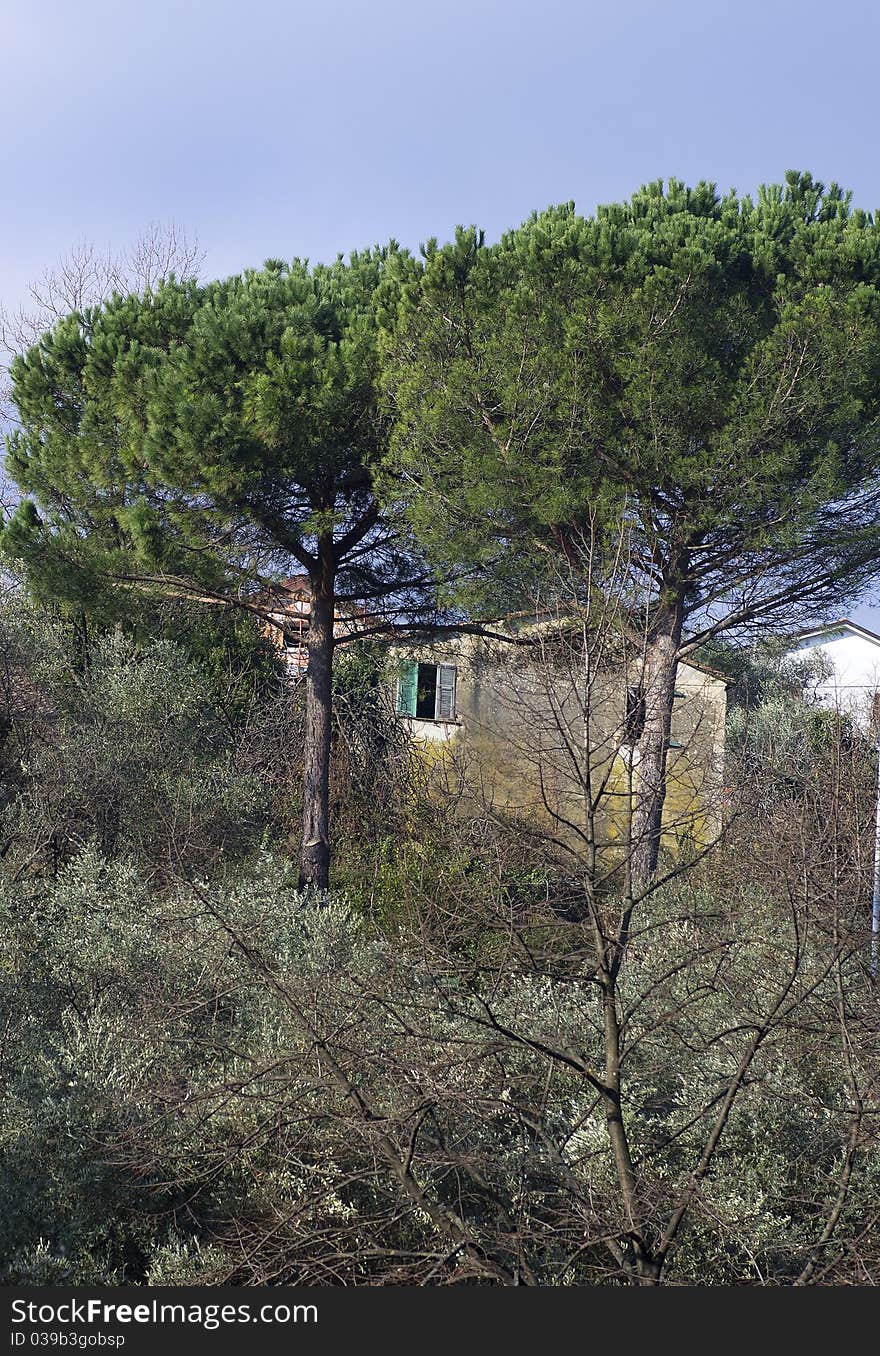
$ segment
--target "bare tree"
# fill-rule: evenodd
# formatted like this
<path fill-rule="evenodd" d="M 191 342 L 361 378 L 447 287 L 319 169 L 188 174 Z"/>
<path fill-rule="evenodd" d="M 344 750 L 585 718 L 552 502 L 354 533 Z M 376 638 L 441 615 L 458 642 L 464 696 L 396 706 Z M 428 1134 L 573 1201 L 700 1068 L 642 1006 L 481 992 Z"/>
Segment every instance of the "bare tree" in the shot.
<path fill-rule="evenodd" d="M 176 221 L 150 223 L 130 247 L 118 251 L 83 240 L 76 243 L 53 265 L 47 267 L 27 288 L 26 300 L 11 306 L 0 303 L 0 354 L 5 354 L 7 361 L 37 342 L 42 334 L 64 315 L 101 304 L 114 293 L 141 293 L 154 288 L 170 276 L 191 277 L 199 275 L 206 254 L 195 237 Z M 0 375 L 0 419 L 13 424 L 15 411 L 4 366 Z"/>
<path fill-rule="evenodd" d="M 481 779 L 464 759 L 454 811 L 418 771 L 394 716 L 353 684 L 339 710 L 336 753 L 350 783 L 341 807 L 349 842 L 363 832 L 347 868 L 352 899 L 297 894 L 295 872 L 270 852 L 205 880 L 202 859 L 157 885 L 89 847 L 51 879 L 4 883 L 27 891 L 0 942 L 11 1035 L 0 1071 L 9 1080 L 50 1027 L 51 1059 L 30 1057 L 41 1088 L 34 1115 L 70 1114 L 63 1142 L 102 1173 L 117 1236 L 159 1237 L 134 1279 L 160 1283 L 435 1285 L 875 1284 L 880 1274 L 877 1239 L 880 1150 L 877 986 L 869 974 L 866 900 L 870 878 L 873 753 L 844 723 L 804 710 L 799 737 L 809 750 L 779 776 L 779 716 L 773 713 L 773 743 L 752 732 L 748 753 L 729 758 L 725 833 L 689 836 L 692 806 L 674 802 L 661 869 L 646 892 L 633 883 L 632 706 L 643 661 L 639 601 L 628 592 L 624 541 L 618 570 L 543 599 L 530 644 L 504 652 L 509 763 L 520 795 L 480 803 Z M 248 770 L 296 757 L 297 695 L 287 691 L 283 713 L 255 714 L 239 753 Z M 425 801 L 411 844 L 387 828 L 408 795 Z M 697 712 L 686 727 L 695 760 L 705 734 Z M 11 1195 L 34 1178 L 13 1163 Z M 49 981 L 28 992 L 36 956 Z M 383 870 L 358 877 L 371 847 Z M 7 1211 L 12 1232 L 28 1213 Z"/>

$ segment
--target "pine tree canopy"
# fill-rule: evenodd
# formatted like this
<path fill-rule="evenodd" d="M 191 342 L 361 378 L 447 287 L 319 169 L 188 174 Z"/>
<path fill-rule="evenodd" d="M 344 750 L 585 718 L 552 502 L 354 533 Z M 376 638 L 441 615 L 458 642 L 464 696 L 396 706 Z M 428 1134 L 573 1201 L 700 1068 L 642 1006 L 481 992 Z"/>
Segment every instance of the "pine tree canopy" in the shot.
<path fill-rule="evenodd" d="M 377 399 L 377 288 L 393 292 L 393 278 L 407 270 L 407 258 L 393 246 L 322 266 L 277 263 L 205 286 L 174 279 L 141 296 L 115 296 L 103 306 L 68 316 L 12 365 L 12 379 L 22 427 L 10 438 L 8 467 L 26 497 L 2 536 L 5 553 L 25 562 L 32 584 L 54 594 L 93 600 L 104 581 L 157 578 L 232 595 L 253 587 L 255 581 L 296 570 L 317 571 L 317 538 L 331 539 L 340 586 L 355 591 L 376 585 L 375 570 L 393 571 L 388 534 L 382 534 L 371 486 L 376 465 L 385 450 L 388 424 Z"/>
<path fill-rule="evenodd" d="M 576 561 L 585 539 L 626 523 L 645 595 L 661 599 L 672 581 L 684 590 L 693 631 L 766 617 L 803 599 L 814 610 L 873 574 L 880 534 L 880 224 L 835 185 L 826 189 L 807 174 L 789 173 L 784 186 L 764 187 L 756 198 L 718 195 L 712 184 L 655 183 L 586 219 L 567 204 L 536 215 L 490 247 L 476 230 L 460 230 L 450 245 L 428 244 L 419 278 L 404 293 L 393 328 L 385 334 L 386 381 L 396 412 L 393 462 L 384 493 L 402 503 L 433 558 L 447 566 L 468 562 L 482 574 L 483 588 L 469 593 L 482 607 L 515 593 L 537 561 Z"/>

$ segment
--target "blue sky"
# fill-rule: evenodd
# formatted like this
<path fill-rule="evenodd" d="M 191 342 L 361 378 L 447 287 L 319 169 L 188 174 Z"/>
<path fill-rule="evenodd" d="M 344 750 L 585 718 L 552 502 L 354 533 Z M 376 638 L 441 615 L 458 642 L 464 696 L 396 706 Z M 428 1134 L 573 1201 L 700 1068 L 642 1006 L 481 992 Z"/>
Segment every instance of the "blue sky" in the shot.
<path fill-rule="evenodd" d="M 77 238 L 123 246 L 150 220 L 176 218 L 201 236 L 211 273 L 226 273 L 271 256 L 320 258 L 394 236 L 413 246 L 431 234 L 447 236 L 458 222 L 482 224 L 492 236 L 550 202 L 575 199 L 581 211 L 627 195 L 647 179 L 673 174 L 746 190 L 795 166 L 847 184 L 863 207 L 880 206 L 880 166 L 876 150 L 880 6 L 858 0 L 816 4 L 808 0 L 618 0 L 614 4 L 557 0 L 451 0 L 430 6 L 415 0 L 208 0 L 4 0 L 0 13 L 5 121 L 0 296 L 7 300 Z"/>
<path fill-rule="evenodd" d="M 573 198 L 581 211 L 627 196 L 646 180 L 673 175 L 748 191 L 796 166 L 846 185 L 863 208 L 880 208 L 880 158 L 877 151 L 880 9 L 875 0 L 737 0 L 617 0 L 614 4 L 571 0 L 448 0 L 441 4 L 380 0 L 4 0 L 0 10 L 0 56 L 5 119 L 0 224 L 0 301 L 14 307 L 33 278 L 79 240 L 122 249 L 150 222 L 174 219 L 200 238 L 208 275 L 225 274 L 274 256 L 322 258 L 393 237 L 414 248 L 431 234 L 446 238 L 458 223 L 478 223 L 492 238 L 539 207 Z"/>

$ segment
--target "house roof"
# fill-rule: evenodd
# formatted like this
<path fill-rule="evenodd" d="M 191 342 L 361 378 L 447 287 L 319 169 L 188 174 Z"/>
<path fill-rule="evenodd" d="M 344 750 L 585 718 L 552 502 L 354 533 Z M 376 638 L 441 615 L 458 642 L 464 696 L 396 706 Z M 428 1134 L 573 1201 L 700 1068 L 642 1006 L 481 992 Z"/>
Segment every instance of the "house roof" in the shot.
<path fill-rule="evenodd" d="M 721 682 L 728 687 L 733 685 L 734 679 L 728 674 L 717 668 L 704 663 L 690 656 L 687 656 L 679 661 L 682 665 L 703 673 Z"/>
<path fill-rule="evenodd" d="M 863 627 L 847 618 L 842 618 L 836 621 L 824 623 L 816 626 L 806 628 L 794 633 L 793 639 L 800 641 L 842 630 L 846 630 L 880 647 L 880 634 Z"/>

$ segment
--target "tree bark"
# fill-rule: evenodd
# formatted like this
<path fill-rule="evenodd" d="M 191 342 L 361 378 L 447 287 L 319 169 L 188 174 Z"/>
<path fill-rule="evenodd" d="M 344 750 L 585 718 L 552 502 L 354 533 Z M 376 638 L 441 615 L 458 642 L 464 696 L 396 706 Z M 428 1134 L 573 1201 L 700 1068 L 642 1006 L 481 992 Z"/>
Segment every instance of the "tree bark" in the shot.
<path fill-rule="evenodd" d="M 665 803 L 667 762 L 673 705 L 684 616 L 683 589 L 664 591 L 664 600 L 653 619 L 645 651 L 641 688 L 645 714 L 643 730 L 636 746 L 638 758 L 633 770 L 633 803 L 631 825 L 630 881 L 632 894 L 636 899 L 649 888 L 657 868 L 661 841 L 663 808 Z"/>
<path fill-rule="evenodd" d="M 308 663 L 306 675 L 306 703 L 304 741 L 303 811 L 299 879 L 300 888 L 327 889 L 329 885 L 330 850 L 329 801 L 335 597 L 335 565 L 332 537 L 320 539 L 318 549 L 318 569 L 311 574 L 311 606 L 308 637 Z"/>

